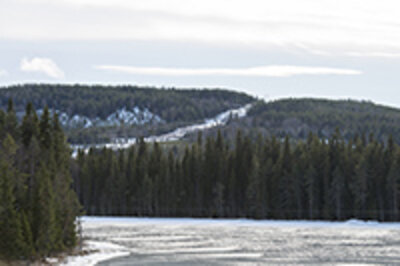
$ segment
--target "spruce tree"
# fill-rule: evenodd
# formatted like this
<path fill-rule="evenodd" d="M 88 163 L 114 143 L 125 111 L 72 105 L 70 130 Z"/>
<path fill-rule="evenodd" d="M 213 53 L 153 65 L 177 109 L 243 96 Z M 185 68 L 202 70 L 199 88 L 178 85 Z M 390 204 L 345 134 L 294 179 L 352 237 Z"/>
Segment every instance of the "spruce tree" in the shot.
<path fill-rule="evenodd" d="M 5 123 L 5 128 L 6 134 L 10 134 L 14 139 L 18 139 L 19 135 L 18 128 L 18 122 L 14 108 L 14 105 L 12 100 L 11 97 L 8 101 L 7 114 L 6 112 Z"/>
<path fill-rule="evenodd" d="M 400 169 L 399 156 L 397 153 L 395 158 L 394 158 L 390 167 L 390 169 L 386 178 L 386 187 L 388 203 L 389 215 L 388 214 L 390 220 L 395 221 L 399 220 L 399 208 L 400 180 Z"/>
<path fill-rule="evenodd" d="M 58 239 L 56 239 L 57 235 L 57 226 L 55 197 L 49 171 L 46 168 L 45 164 L 43 162 L 35 176 L 35 183 L 36 185 L 34 197 L 33 222 L 32 230 L 36 253 L 41 256 L 49 256 L 55 249 L 54 245 Z"/>
<path fill-rule="evenodd" d="M 0 164 L 0 197 L 1 195 L 0 204 L 0 253 L 7 258 L 14 259 L 19 259 L 26 255 L 20 252 L 24 247 L 24 238 L 21 223 L 16 204 L 16 200 L 14 192 L 14 186 L 13 181 L 17 173 L 11 168 L 7 162 L 1 159 Z"/>
<path fill-rule="evenodd" d="M 33 136 L 37 137 L 39 132 L 38 123 L 38 119 L 35 111 L 33 108 L 33 104 L 29 103 L 26 108 L 25 115 L 23 118 L 21 126 L 21 132 L 22 142 L 26 148 L 27 147 L 31 144 L 30 143 Z"/>
<path fill-rule="evenodd" d="M 262 203 L 262 191 L 263 187 L 261 185 L 261 178 L 260 165 L 257 156 L 254 156 L 253 159 L 251 172 L 249 176 L 249 180 L 246 192 L 247 200 L 246 200 L 248 207 L 247 212 L 248 210 L 248 216 L 254 218 L 262 218 L 263 215 L 262 210 L 263 201 Z"/>
<path fill-rule="evenodd" d="M 39 125 L 40 133 L 39 138 L 41 146 L 43 149 L 47 150 L 51 148 L 52 140 L 52 129 L 50 115 L 48 107 L 46 106 L 43 111 L 42 116 L 41 114 Z"/>

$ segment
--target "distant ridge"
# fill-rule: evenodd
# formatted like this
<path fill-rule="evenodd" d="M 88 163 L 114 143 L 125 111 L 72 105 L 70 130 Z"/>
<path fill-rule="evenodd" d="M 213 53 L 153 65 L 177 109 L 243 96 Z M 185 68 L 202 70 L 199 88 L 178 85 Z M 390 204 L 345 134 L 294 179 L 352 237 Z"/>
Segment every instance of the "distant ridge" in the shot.
<path fill-rule="evenodd" d="M 238 120 L 232 121 L 222 129 L 227 134 L 234 129 L 239 128 L 249 133 L 257 134 L 283 136 L 287 134 L 292 137 L 299 139 L 306 139 L 309 133 L 312 132 L 322 138 L 329 138 L 335 131 L 337 127 L 340 130 L 343 137 L 348 140 L 352 139 L 357 136 L 368 138 L 371 134 L 381 141 L 386 141 L 389 135 L 393 135 L 394 140 L 400 144 L 400 109 L 376 104 L 369 101 L 341 100 L 336 100 L 305 98 L 290 98 L 269 102 L 259 101 L 250 109 L 247 116 Z"/>
<path fill-rule="evenodd" d="M 180 126 L 189 125 L 217 115 L 227 110 L 240 107 L 256 100 L 245 93 L 216 89 L 161 89 L 150 87 L 128 86 L 74 85 L 50 84 L 26 84 L 0 88 L 0 108 L 5 109 L 9 98 L 13 99 L 17 115 L 22 116 L 27 103 L 32 102 L 35 108 L 39 112 L 47 105 L 51 111 L 59 114 L 60 120 L 67 132 L 70 142 L 82 144 L 108 141 L 112 138 L 134 137 L 156 135 L 168 132 Z"/>

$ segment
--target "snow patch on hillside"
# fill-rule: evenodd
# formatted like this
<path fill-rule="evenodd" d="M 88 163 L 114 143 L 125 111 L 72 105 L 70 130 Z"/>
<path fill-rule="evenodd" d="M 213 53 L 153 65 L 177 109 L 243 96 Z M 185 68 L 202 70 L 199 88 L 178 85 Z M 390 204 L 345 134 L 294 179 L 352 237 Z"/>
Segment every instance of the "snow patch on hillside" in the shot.
<path fill-rule="evenodd" d="M 159 116 L 154 114 L 151 112 L 146 108 L 142 110 L 140 108 L 136 107 L 131 110 L 132 111 L 128 110 L 124 107 L 124 108 L 118 110 L 113 113 L 106 118 L 106 120 L 109 124 L 118 126 L 121 125 L 141 125 L 151 123 L 158 123 L 162 122 L 162 120 Z"/>
<path fill-rule="evenodd" d="M 153 113 L 147 108 L 142 109 L 137 107 L 130 109 L 124 107 L 117 110 L 109 115 L 104 119 L 98 117 L 92 118 L 82 115 L 76 114 L 71 116 L 64 112 L 57 110 L 50 109 L 50 114 L 56 113 L 58 114 L 61 125 L 67 128 L 89 128 L 94 126 L 103 127 L 111 126 L 132 125 L 156 124 L 164 122 L 161 117 Z M 38 109 L 37 112 L 38 116 L 41 116 L 43 112 L 43 109 Z M 18 117 L 22 118 L 25 112 L 18 112 L 17 115 Z"/>
<path fill-rule="evenodd" d="M 183 138 L 187 134 L 207 129 L 226 124 L 231 118 L 240 118 L 246 116 L 249 109 L 251 108 L 252 104 L 248 104 L 236 109 L 231 109 L 219 114 L 213 118 L 206 119 L 201 123 L 179 128 L 176 129 L 171 132 L 164 134 L 156 136 L 152 136 L 145 138 L 145 142 L 166 142 L 175 141 Z M 87 154 L 90 148 L 94 148 L 99 149 L 104 148 L 108 148 L 116 150 L 121 149 L 125 149 L 135 144 L 138 138 L 128 138 L 124 139 L 118 138 L 109 143 L 107 143 L 88 145 L 70 145 L 74 151 L 72 156 L 75 157 L 78 149 L 84 150 Z"/>
<path fill-rule="evenodd" d="M 180 128 L 177 129 L 169 133 L 158 136 L 151 136 L 145 139 L 148 142 L 163 142 L 174 141 L 178 140 L 182 138 L 187 134 L 199 131 L 226 124 L 230 119 L 235 117 L 240 118 L 245 116 L 252 105 L 253 104 L 248 104 L 240 108 L 229 110 L 222 113 L 211 119 L 207 119 L 202 123 Z"/>

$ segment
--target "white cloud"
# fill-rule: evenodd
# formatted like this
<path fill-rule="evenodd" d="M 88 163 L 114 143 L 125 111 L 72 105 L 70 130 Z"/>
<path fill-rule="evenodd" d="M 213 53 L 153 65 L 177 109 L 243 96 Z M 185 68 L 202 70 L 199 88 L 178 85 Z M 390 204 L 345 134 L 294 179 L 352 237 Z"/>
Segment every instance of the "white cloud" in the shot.
<path fill-rule="evenodd" d="M 363 55 L 375 54 L 375 57 L 389 52 L 395 54 L 400 52 L 400 17 L 398 13 L 400 2 L 396 0 L 319 0 L 282 0 L 278 1 L 270 0 L 155 0 L 137 1 L 115 0 L 2 0 L 0 7 L 0 25 L 8 25 L 0 28 L 0 38 L 13 39 L 58 40 L 122 40 L 189 41 L 228 45 L 250 45 L 267 49 L 271 47 L 298 49 L 304 48 L 305 52 L 315 51 L 320 55 L 334 54 L 345 55 L 352 51 L 364 51 Z"/>
<path fill-rule="evenodd" d="M 50 77 L 57 79 L 61 79 L 65 76 L 63 71 L 58 67 L 54 61 L 48 58 L 45 58 L 35 57 L 30 60 L 26 58 L 21 59 L 20 69 L 25 72 L 40 72 L 45 74 Z"/>
<path fill-rule="evenodd" d="M 288 77 L 298 75 L 358 75 L 363 73 L 358 70 L 337 68 L 319 67 L 296 66 L 284 65 L 275 65 L 246 68 L 169 68 L 147 67 L 124 66 L 112 65 L 100 65 L 95 67 L 96 69 L 117 72 L 139 75 L 171 76 L 230 76 L 265 77 Z"/>

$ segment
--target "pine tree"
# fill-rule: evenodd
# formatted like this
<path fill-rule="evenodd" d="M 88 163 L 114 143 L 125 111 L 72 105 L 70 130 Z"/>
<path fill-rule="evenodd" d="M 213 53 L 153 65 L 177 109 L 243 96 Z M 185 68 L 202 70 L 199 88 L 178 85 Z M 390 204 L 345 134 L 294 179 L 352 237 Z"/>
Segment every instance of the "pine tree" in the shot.
<path fill-rule="evenodd" d="M 41 256 L 46 256 L 50 254 L 54 251 L 54 245 L 57 240 L 56 209 L 54 198 L 54 193 L 49 171 L 46 168 L 43 162 L 35 177 L 36 185 L 34 199 L 33 222 L 32 232 L 36 251 L 37 254 Z"/>
<path fill-rule="evenodd" d="M 247 209 L 249 217 L 261 219 L 263 215 L 262 210 L 263 201 L 262 203 L 262 191 L 263 187 L 261 185 L 261 180 L 260 165 L 257 157 L 255 156 L 253 157 L 252 168 L 251 173 L 249 177 L 249 180 L 246 192 L 247 196 L 247 203 L 248 209 Z"/>
<path fill-rule="evenodd" d="M 366 217 L 367 206 L 368 188 L 368 171 L 367 167 L 368 167 L 366 159 L 364 155 L 356 167 L 356 171 L 350 186 L 352 190 L 354 201 L 354 207 L 355 217 L 363 219 Z"/>
<path fill-rule="evenodd" d="M 6 133 L 6 113 L 2 110 L 0 108 L 0 139 L 3 139 Z"/>
<path fill-rule="evenodd" d="M 386 187 L 388 203 L 388 207 L 390 211 L 389 215 L 389 219 L 393 221 L 397 221 L 399 218 L 399 207 L 400 174 L 400 170 L 399 155 L 397 154 L 395 158 L 393 160 L 390 169 L 386 178 Z"/>
<path fill-rule="evenodd" d="M 21 228 L 22 232 L 23 244 L 20 251 L 19 252 L 25 259 L 29 259 L 30 260 L 35 257 L 35 250 L 33 241 L 33 237 L 30 223 L 28 217 L 24 211 L 22 211 L 19 216 L 20 220 Z"/>
<path fill-rule="evenodd" d="M 343 202 L 345 185 L 344 174 L 340 166 L 338 165 L 337 164 L 333 172 L 331 187 L 330 194 L 329 192 L 331 199 L 332 199 L 335 211 L 335 218 L 339 220 L 343 219 L 343 215 L 342 212 L 344 204 Z"/>
<path fill-rule="evenodd" d="M 8 163 L 2 159 L 0 162 L 0 190 L 1 194 L 0 207 L 0 253 L 10 258 L 21 258 L 24 254 L 19 253 L 24 246 L 24 238 L 20 219 L 17 212 L 16 199 L 15 200 L 13 180 L 16 174 L 15 170 L 11 169 Z"/>
<path fill-rule="evenodd" d="M 46 150 L 50 149 L 50 148 L 52 144 L 52 129 L 50 117 L 50 115 L 47 105 L 44 109 L 40 119 L 39 127 L 40 129 L 40 133 L 39 137 L 40 143 L 42 148 Z"/>
<path fill-rule="evenodd" d="M 128 214 L 133 215 L 135 214 L 135 207 L 137 200 L 137 190 L 138 192 L 137 185 L 137 177 L 136 175 L 137 171 L 136 166 L 137 168 L 136 161 L 136 153 L 135 146 L 132 146 L 132 147 L 128 149 L 127 168 L 127 172 L 126 176 L 127 180 L 127 201 Z"/>
<path fill-rule="evenodd" d="M 308 159 L 308 155 L 306 149 L 306 144 L 301 143 L 295 148 L 294 155 L 295 159 L 294 162 L 292 174 L 293 178 L 293 194 L 292 196 L 296 202 L 293 215 L 295 215 L 295 219 L 301 219 L 305 217 L 304 212 L 306 208 L 307 204 L 305 201 L 306 196 L 305 193 L 305 175 L 307 167 L 309 163 Z"/>
<path fill-rule="evenodd" d="M 14 139 L 18 139 L 19 135 L 18 128 L 18 122 L 14 108 L 14 105 L 12 100 L 11 97 L 8 101 L 7 114 L 6 112 L 5 123 L 5 128 L 6 134 L 10 134 Z"/>
<path fill-rule="evenodd" d="M 293 186 L 292 173 L 291 174 L 292 168 L 292 158 L 290 145 L 288 136 L 286 136 L 284 141 L 283 150 L 279 159 L 276 165 L 280 168 L 279 170 L 280 174 L 278 186 L 279 191 L 278 198 L 278 207 L 281 213 L 281 218 L 285 219 L 290 218 L 293 213 L 294 205 L 292 199 L 292 195 L 293 191 L 292 190 Z"/>
<path fill-rule="evenodd" d="M 315 219 L 316 217 L 316 212 L 317 202 L 316 204 L 317 198 L 317 191 L 316 182 L 317 176 L 316 171 L 313 165 L 309 164 L 305 174 L 305 185 L 306 189 L 307 201 L 308 219 Z"/>
<path fill-rule="evenodd" d="M 21 126 L 22 143 L 23 143 L 25 147 L 29 147 L 32 137 L 37 137 L 39 132 L 39 130 L 38 119 L 35 111 L 33 108 L 33 104 L 29 103 L 26 108 L 25 115 L 23 118 Z"/>

